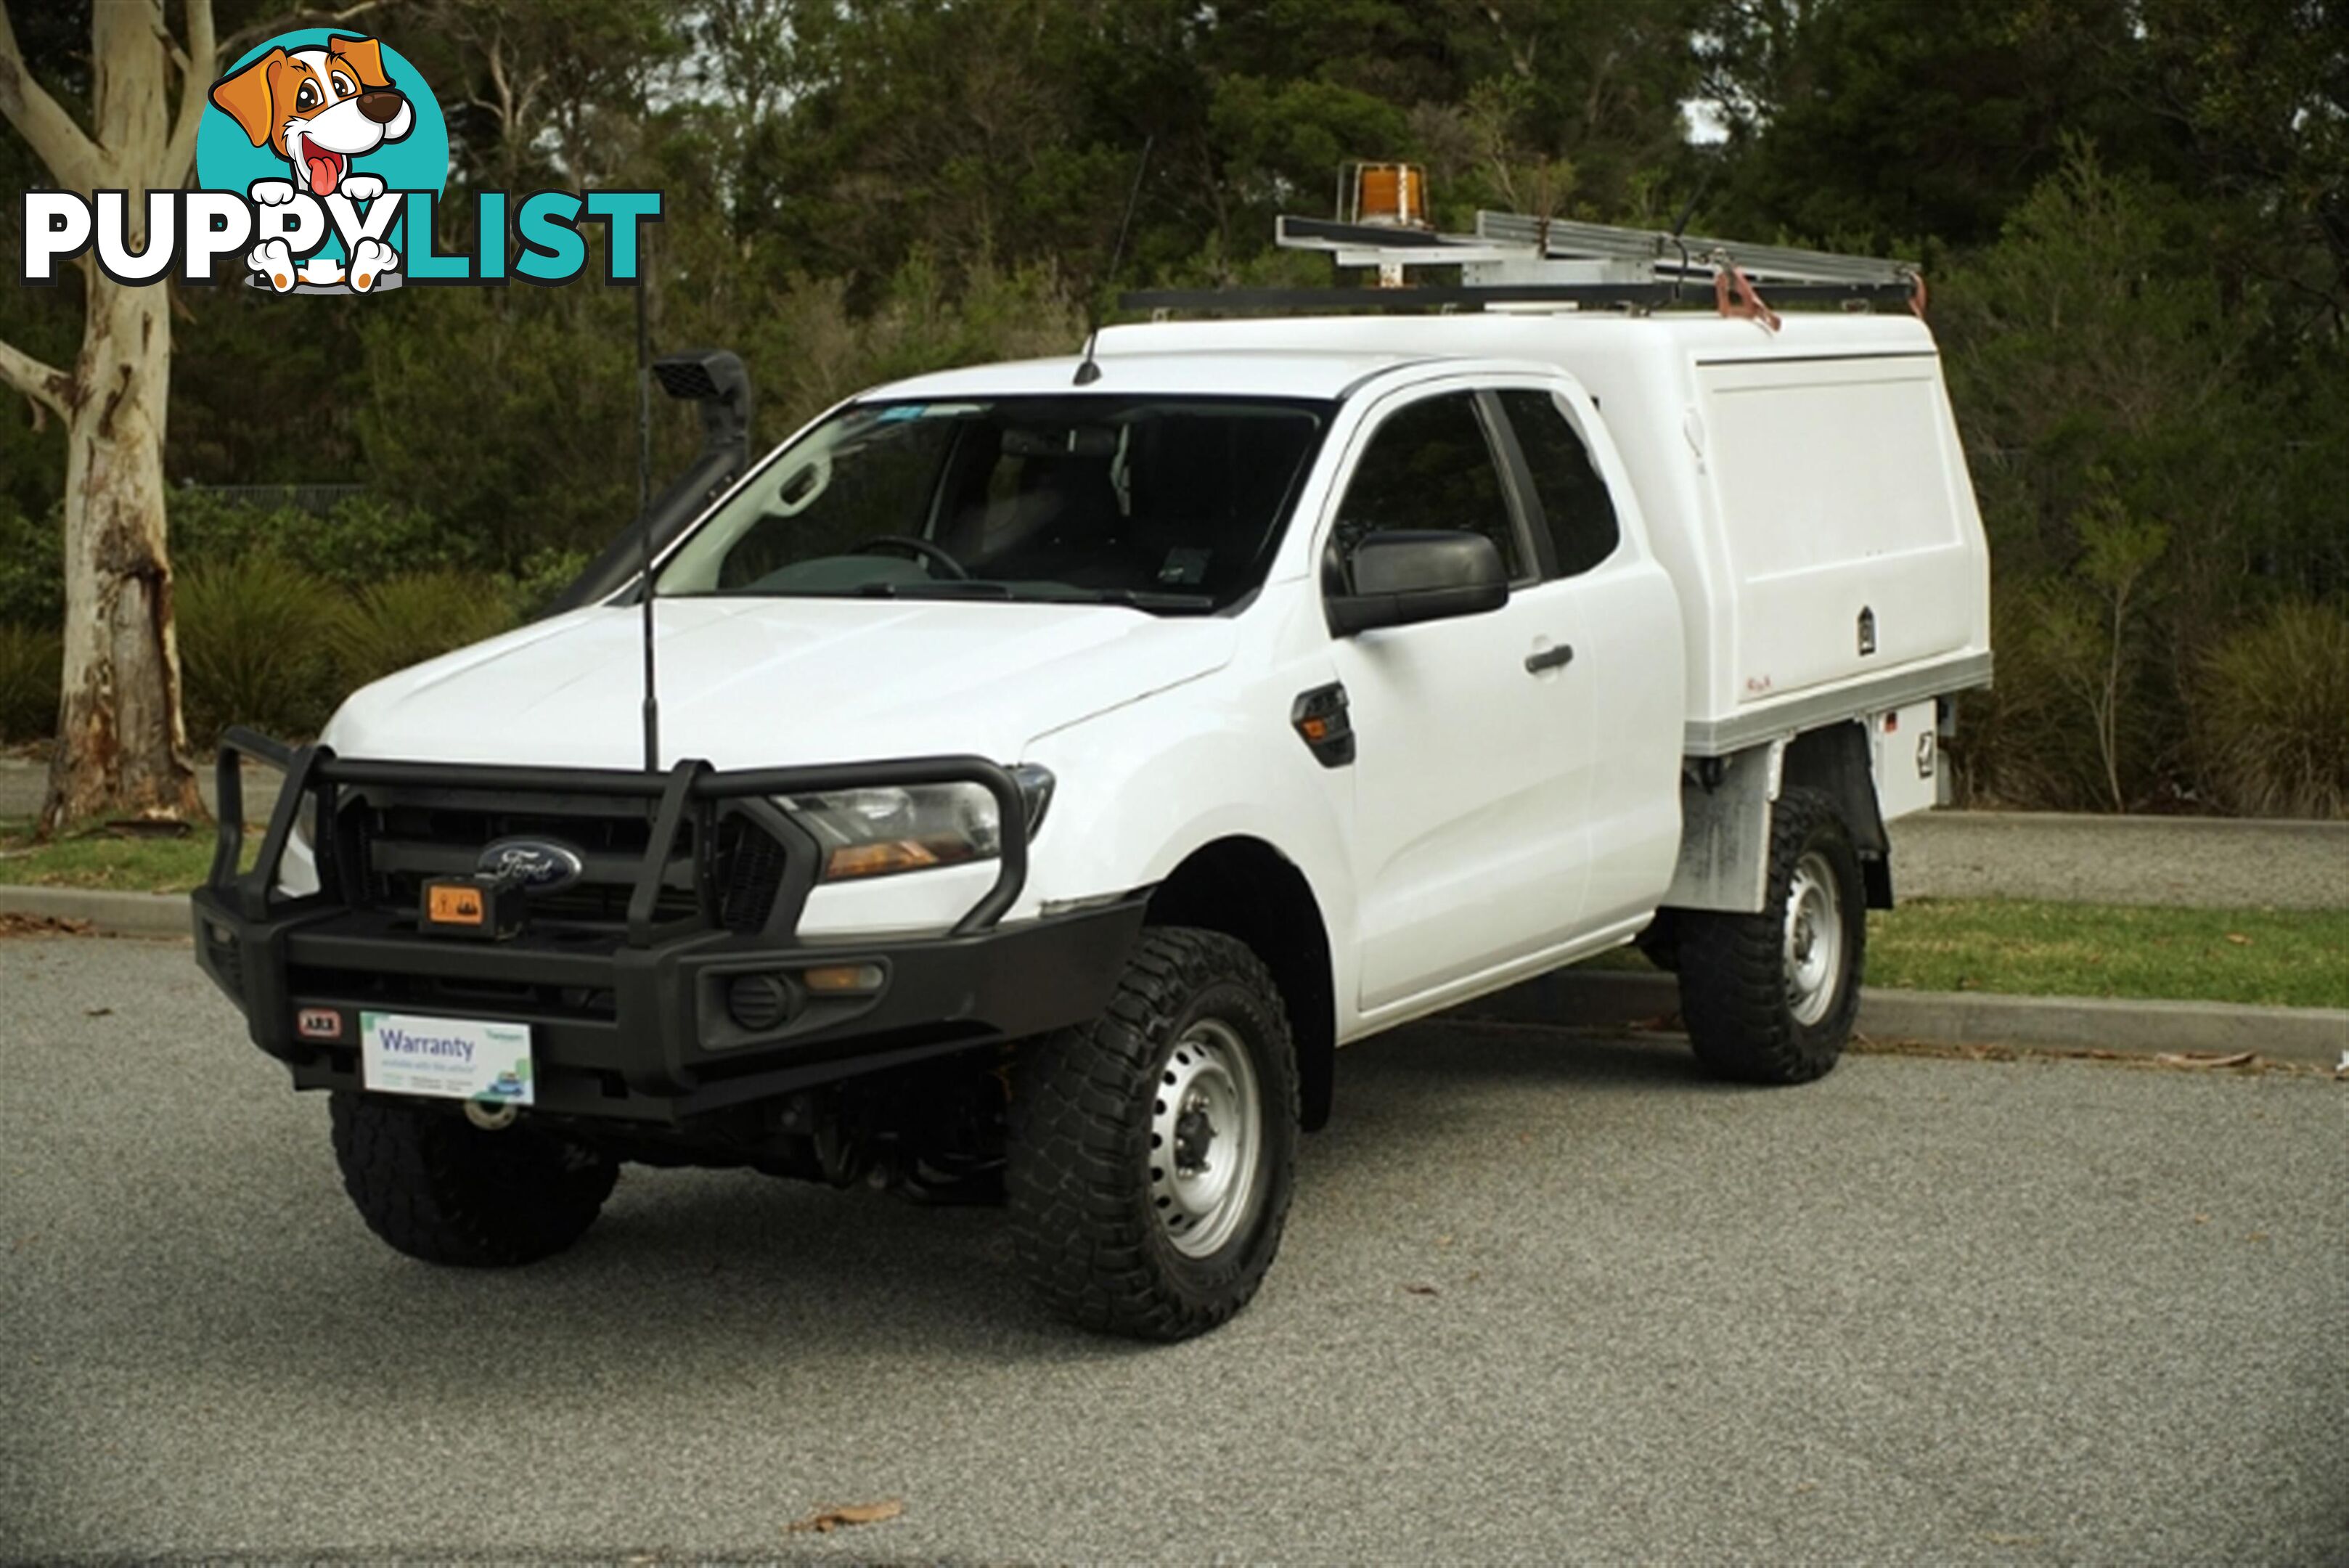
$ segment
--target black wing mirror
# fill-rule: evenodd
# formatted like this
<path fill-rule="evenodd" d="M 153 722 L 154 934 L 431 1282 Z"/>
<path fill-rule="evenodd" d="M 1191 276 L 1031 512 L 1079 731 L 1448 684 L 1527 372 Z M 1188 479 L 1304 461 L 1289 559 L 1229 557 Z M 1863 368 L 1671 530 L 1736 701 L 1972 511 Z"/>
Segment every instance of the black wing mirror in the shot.
<path fill-rule="evenodd" d="M 1494 611 L 1506 606 L 1509 593 L 1506 571 L 1495 544 L 1485 535 L 1460 531 L 1390 531 L 1375 532 L 1362 540 L 1352 554 L 1350 591 L 1330 593 L 1324 603 L 1332 635 L 1350 636 L 1361 631 Z"/>

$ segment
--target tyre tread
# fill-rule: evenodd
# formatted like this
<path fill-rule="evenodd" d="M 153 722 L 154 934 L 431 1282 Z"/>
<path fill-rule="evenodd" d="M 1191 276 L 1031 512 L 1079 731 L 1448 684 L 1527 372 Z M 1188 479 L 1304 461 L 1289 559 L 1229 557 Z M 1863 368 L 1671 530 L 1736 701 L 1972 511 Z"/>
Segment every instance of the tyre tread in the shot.
<path fill-rule="evenodd" d="M 562 1142 L 526 1126 L 490 1133 L 473 1127 L 457 1116 L 347 1093 L 331 1096 L 333 1144 L 347 1191 L 368 1228 L 394 1249 L 422 1261 L 457 1267 L 508 1267 L 533 1262 L 570 1247 L 591 1224 L 617 1181 L 617 1164 L 610 1159 L 575 1159 Z"/>
<path fill-rule="evenodd" d="M 1267 1012 L 1276 1071 L 1263 1087 L 1269 1156 L 1290 1148 L 1299 1111 L 1298 1076 L 1279 992 L 1262 961 L 1240 941 L 1216 931 L 1158 926 L 1144 930 L 1107 1006 L 1092 1023 L 1030 1043 L 1016 1066 L 1007 1179 L 1015 1251 L 1021 1270 L 1051 1309 L 1071 1322 L 1099 1331 L 1155 1340 L 1187 1338 L 1226 1322 L 1254 1294 L 1276 1249 L 1292 1189 L 1284 1161 L 1268 1173 L 1267 1209 L 1237 1275 L 1212 1291 L 1195 1291 L 1163 1263 L 1164 1244 L 1135 1191 L 1147 1117 L 1138 1123 L 1134 1092 L 1191 997 L 1218 983 L 1239 982 Z"/>
<path fill-rule="evenodd" d="M 1682 909 L 1675 918 L 1682 1012 L 1695 1053 L 1707 1070 L 1724 1078 L 1762 1085 L 1793 1085 L 1816 1080 L 1835 1065 L 1857 1013 L 1865 954 L 1865 917 L 1856 857 L 1832 800 L 1820 791 L 1798 787 L 1785 791 L 1773 811 L 1765 909 L 1751 915 Z M 1783 914 L 1795 870 L 1805 850 L 1824 830 L 1832 857 L 1848 860 L 1848 874 L 1837 890 L 1849 924 L 1843 995 L 1828 1016 L 1808 1028 L 1795 1022 L 1785 998 Z"/>

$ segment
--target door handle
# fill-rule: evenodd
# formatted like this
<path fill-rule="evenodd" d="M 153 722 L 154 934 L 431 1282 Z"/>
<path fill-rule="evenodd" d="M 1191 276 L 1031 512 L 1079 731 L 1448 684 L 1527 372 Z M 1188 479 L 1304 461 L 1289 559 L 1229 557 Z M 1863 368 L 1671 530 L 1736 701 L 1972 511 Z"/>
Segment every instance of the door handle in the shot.
<path fill-rule="evenodd" d="M 1551 649 L 1536 651 L 1527 655 L 1524 662 L 1526 670 L 1529 673 L 1537 674 L 1550 670 L 1561 668 L 1570 663 L 1574 657 L 1574 649 L 1569 645 L 1561 644 Z"/>

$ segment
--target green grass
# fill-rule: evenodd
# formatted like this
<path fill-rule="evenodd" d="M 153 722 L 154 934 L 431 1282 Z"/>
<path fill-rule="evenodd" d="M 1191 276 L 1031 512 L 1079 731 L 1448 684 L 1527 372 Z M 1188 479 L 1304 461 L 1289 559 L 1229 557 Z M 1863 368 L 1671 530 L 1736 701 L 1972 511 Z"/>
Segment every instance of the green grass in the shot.
<path fill-rule="evenodd" d="M 45 846 L 32 842 L 29 821 L 0 821 L 0 885 L 21 885 L 146 892 L 183 892 L 202 883 L 208 872 L 216 839 L 209 826 L 192 831 L 185 838 L 148 838 L 98 833 L 65 836 Z"/>
<path fill-rule="evenodd" d="M 1872 986 L 1932 991 L 2215 1002 L 2259 1005 L 2349 1008 L 2349 910 L 2202 909 L 1992 900 L 1920 900 L 1870 915 L 1866 981 Z M 1646 961 L 1628 948 L 1603 957 L 1604 968 L 1648 969 Z"/>
<path fill-rule="evenodd" d="M 2287 1006 L 2349 1008 L 2349 911 L 2213 910 L 1992 900 L 1920 900 L 1871 915 L 1867 977 L 1870 985 L 1915 990 L 2200 1001 Z M 208 870 L 214 840 L 208 829 L 181 839 L 147 839 L 92 835 L 35 846 L 26 822 L 0 821 L 0 883 L 163 892 L 183 891 L 201 883 Z M 1630 949 L 1593 960 L 1590 967 L 1644 970 L 1650 966 Z"/>

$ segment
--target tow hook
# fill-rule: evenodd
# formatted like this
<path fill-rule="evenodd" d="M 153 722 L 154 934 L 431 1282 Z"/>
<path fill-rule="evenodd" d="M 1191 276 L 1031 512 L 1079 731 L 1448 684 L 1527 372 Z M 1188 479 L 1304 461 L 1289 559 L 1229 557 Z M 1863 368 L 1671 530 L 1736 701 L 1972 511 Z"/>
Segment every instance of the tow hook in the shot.
<path fill-rule="evenodd" d="M 519 1116 L 519 1107 L 512 1103 L 494 1103 L 468 1099 L 464 1104 L 464 1112 L 469 1121 L 479 1129 L 492 1132 L 502 1131 L 512 1126 Z"/>

